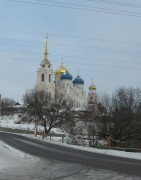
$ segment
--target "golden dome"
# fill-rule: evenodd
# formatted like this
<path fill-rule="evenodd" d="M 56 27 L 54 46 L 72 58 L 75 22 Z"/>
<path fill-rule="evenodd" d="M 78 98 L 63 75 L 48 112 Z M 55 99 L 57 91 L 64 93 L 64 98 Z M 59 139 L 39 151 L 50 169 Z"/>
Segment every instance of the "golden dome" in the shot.
<path fill-rule="evenodd" d="M 92 80 L 92 84 L 89 86 L 89 90 L 96 90 L 96 87 L 93 82 L 93 78 Z"/>
<path fill-rule="evenodd" d="M 67 68 L 65 67 L 63 62 L 62 62 L 60 67 L 55 71 L 55 75 L 58 76 L 60 76 L 65 73 L 68 72 Z"/>
<path fill-rule="evenodd" d="M 92 84 L 92 85 L 89 86 L 89 90 L 96 90 L 96 86 Z"/>

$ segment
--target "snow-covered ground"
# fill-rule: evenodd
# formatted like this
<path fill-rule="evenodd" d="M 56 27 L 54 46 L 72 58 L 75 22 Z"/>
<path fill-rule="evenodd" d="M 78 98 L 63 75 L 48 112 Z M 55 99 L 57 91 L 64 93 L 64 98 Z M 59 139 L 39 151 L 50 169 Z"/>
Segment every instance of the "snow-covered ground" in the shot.
<path fill-rule="evenodd" d="M 15 115 L 5 116 L 0 116 L 0 126 L 3 127 L 15 129 L 19 129 L 30 130 L 34 130 L 35 125 L 33 123 L 29 124 L 24 123 L 20 124 L 16 124 L 17 121 L 18 123 L 19 119 L 20 119 L 18 114 L 13 114 Z"/>
<path fill-rule="evenodd" d="M 116 172 L 98 169 L 88 168 L 84 166 L 77 164 L 69 163 L 54 161 L 49 161 L 44 159 L 40 159 L 30 155 L 24 153 L 11 147 L 4 143 L 5 142 L 0 141 L 0 179 L 6 179 L 11 180 L 16 179 L 20 180 L 29 179 L 38 179 L 42 180 L 49 179 L 55 179 L 80 180 L 87 180 L 85 179 L 91 180 L 91 179 L 95 180 L 99 179 L 103 180 L 103 176 L 105 179 L 118 180 L 139 180 L 140 178 L 117 173 Z M 47 139 L 42 140 L 42 138 L 39 134 L 36 138 L 40 141 L 47 141 L 45 142 L 52 143 L 60 143 L 60 145 L 69 147 L 70 148 L 79 149 L 83 151 L 86 151 L 99 153 L 130 158 L 141 159 L 141 154 L 139 153 L 132 153 L 120 151 L 112 150 L 105 150 L 79 146 L 74 145 L 70 145 L 63 143 L 61 143 L 61 138 L 52 137 L 52 141 L 49 140 L 49 136 Z M 15 121 L 18 121 L 18 115 L 13 115 L 15 116 L 0 118 L 0 126 L 3 127 L 16 128 L 21 129 L 34 130 L 34 124 L 14 124 Z M 34 135 L 28 135 L 23 134 L 23 136 L 27 136 L 31 138 L 35 138 Z M 53 129 L 54 132 L 59 132 L 60 134 L 60 129 Z"/>
<path fill-rule="evenodd" d="M 4 179 L 11 180 L 16 179 L 21 180 L 36 179 L 44 180 L 48 179 L 52 180 L 59 179 L 66 180 L 64 179 L 71 180 L 95 180 L 99 179 L 104 180 L 102 179 L 117 180 L 138 180 L 141 178 L 139 177 L 131 176 L 124 174 L 120 174 L 116 172 L 105 170 L 89 168 L 88 167 L 77 164 L 61 162 L 57 161 L 49 161 L 45 159 L 40 159 L 30 155 L 24 153 L 18 150 L 16 150 L 4 143 L 4 142 L 0 141 L 0 179 Z"/>
<path fill-rule="evenodd" d="M 17 122 L 18 122 L 20 118 L 18 114 L 13 114 L 15 115 L 5 116 L 0 116 L 0 127 L 2 127 L 16 129 L 29 130 L 34 131 L 35 127 L 35 123 L 29 123 L 31 124 L 25 123 L 18 124 Z M 61 133 L 60 129 L 58 128 L 53 128 L 52 131 L 56 133 Z M 38 126 L 38 130 L 41 131 L 43 130 L 43 127 L 42 126 Z"/>
<path fill-rule="evenodd" d="M 89 147 L 85 147 L 73 145 L 69 145 L 65 143 L 61 144 L 62 138 L 60 137 L 52 137 L 52 141 L 49 141 L 49 137 L 48 136 L 46 140 L 46 137 L 44 141 L 47 141 L 51 143 L 59 143 L 64 146 L 67 146 L 71 148 L 78 149 L 85 151 L 94 152 L 103 154 L 107 154 L 115 156 L 125 157 L 128 158 L 141 159 L 141 153 L 126 152 L 122 151 L 113 150 L 103 149 L 98 149 Z M 3 127 L 15 128 L 22 129 L 30 130 L 34 130 L 35 125 L 33 123 L 31 124 L 17 124 L 13 123 L 18 121 L 18 114 L 11 116 L 6 116 L 0 117 L 0 126 Z M 60 133 L 60 129 L 56 128 L 54 128 L 53 131 L 57 133 Z M 36 138 L 33 135 L 23 135 L 29 137 Z M 39 134 L 37 137 L 37 139 L 43 140 L 42 139 L 42 138 Z M 43 129 L 41 128 L 43 127 L 39 127 L 39 130 Z"/>
<path fill-rule="evenodd" d="M 83 169 L 80 165 L 76 165 L 75 169 L 72 164 L 61 163 L 61 162 L 50 161 L 38 158 L 24 153 L 9 146 L 2 141 L 0 141 L 0 178 L 1 180 L 5 179 L 10 180 L 16 179 L 17 180 L 39 179 L 41 180 L 50 179 L 55 179 L 58 177 L 68 176 L 72 174 L 76 173 L 82 169 Z M 54 172 L 55 170 L 55 174 Z"/>
<path fill-rule="evenodd" d="M 16 149 L 15 149 L 1 141 L 0 142 L 0 174 L 3 173 L 7 173 L 5 172 L 12 168 L 16 168 L 20 166 L 22 161 L 23 161 L 23 159 L 27 162 L 32 164 L 34 162 L 38 160 L 39 159 L 32 156 L 22 152 Z"/>

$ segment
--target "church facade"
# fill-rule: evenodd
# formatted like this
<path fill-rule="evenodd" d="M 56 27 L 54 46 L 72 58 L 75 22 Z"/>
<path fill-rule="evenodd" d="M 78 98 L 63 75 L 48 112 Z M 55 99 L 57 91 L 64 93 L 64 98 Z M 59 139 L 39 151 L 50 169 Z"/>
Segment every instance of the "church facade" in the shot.
<path fill-rule="evenodd" d="M 89 103 L 96 102 L 96 88 L 92 81 L 92 83 L 89 88 L 89 92 L 87 97 L 85 90 L 84 92 L 84 80 L 78 75 L 77 77 L 73 78 L 73 77 L 69 71 L 65 66 L 63 62 L 61 64 L 59 68 L 55 71 L 53 70 L 52 65 L 48 58 L 48 51 L 47 36 L 46 38 L 46 42 L 45 46 L 44 59 L 41 61 L 40 66 L 37 71 L 37 79 L 36 83 L 35 88 L 37 91 L 41 91 L 43 90 L 47 92 L 50 98 L 53 98 L 56 90 L 60 93 L 63 94 L 64 97 L 67 98 L 71 99 L 74 103 L 75 107 L 86 107 Z"/>

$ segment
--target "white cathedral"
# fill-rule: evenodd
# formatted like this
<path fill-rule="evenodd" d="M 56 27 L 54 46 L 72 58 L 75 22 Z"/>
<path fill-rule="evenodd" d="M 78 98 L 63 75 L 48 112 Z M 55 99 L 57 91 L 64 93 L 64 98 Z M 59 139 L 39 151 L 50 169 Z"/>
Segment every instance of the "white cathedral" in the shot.
<path fill-rule="evenodd" d="M 44 59 L 41 61 L 39 69 L 37 71 L 37 79 L 36 83 L 35 88 L 37 91 L 41 91 L 43 90 L 47 92 L 48 92 L 50 98 L 53 98 L 55 94 L 55 90 L 56 90 L 64 95 L 64 97 L 69 98 L 74 102 L 75 107 L 87 107 L 88 104 L 95 104 L 96 102 L 96 86 L 92 83 L 89 87 L 89 91 L 87 96 L 84 90 L 84 81 L 79 75 L 75 78 L 73 80 L 73 77 L 65 66 L 63 62 L 62 62 L 60 67 L 55 71 L 52 69 L 52 65 L 48 58 L 48 49 L 47 36 L 46 38 L 46 42 L 45 46 Z"/>

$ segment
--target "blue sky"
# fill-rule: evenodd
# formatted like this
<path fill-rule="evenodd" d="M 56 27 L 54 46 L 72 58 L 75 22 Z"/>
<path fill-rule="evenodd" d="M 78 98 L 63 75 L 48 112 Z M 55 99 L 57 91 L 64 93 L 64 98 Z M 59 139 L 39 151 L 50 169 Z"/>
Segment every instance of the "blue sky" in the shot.
<path fill-rule="evenodd" d="M 48 33 L 49 58 L 53 65 L 54 70 L 60 66 L 61 60 L 63 58 L 65 63 L 73 76 L 74 78 L 79 73 L 85 82 L 85 90 L 88 91 L 88 86 L 90 85 L 93 77 L 98 93 L 103 93 L 105 92 L 110 94 L 117 88 L 122 86 L 127 87 L 137 87 L 141 88 L 141 82 L 140 78 L 141 74 L 141 4 L 139 0 L 130 1 L 132 0 L 80 0 L 73 0 L 69 1 L 61 0 L 1 0 L 0 11 L 0 92 L 3 97 L 8 97 L 21 102 L 22 97 L 26 90 L 34 88 L 36 80 L 36 72 L 43 57 L 46 33 Z"/>

